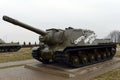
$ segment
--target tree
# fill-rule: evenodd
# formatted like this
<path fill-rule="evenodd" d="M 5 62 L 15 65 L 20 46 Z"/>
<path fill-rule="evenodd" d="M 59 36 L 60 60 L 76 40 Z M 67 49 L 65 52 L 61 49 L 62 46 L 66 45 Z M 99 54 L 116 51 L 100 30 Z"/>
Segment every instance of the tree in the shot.
<path fill-rule="evenodd" d="M 120 31 L 113 30 L 115 31 L 110 32 L 108 36 L 105 38 L 109 38 L 114 42 L 120 42 Z"/>

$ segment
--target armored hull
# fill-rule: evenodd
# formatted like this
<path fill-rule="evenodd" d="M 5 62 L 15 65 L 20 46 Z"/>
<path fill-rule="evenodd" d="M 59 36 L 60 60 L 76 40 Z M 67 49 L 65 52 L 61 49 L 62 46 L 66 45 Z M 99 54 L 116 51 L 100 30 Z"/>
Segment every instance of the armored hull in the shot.
<path fill-rule="evenodd" d="M 40 47 L 35 49 L 34 48 L 32 53 L 33 57 L 34 58 L 44 63 L 44 64 L 48 64 L 55 63 L 66 65 L 72 67 L 79 67 L 86 66 L 92 64 L 98 63 L 109 60 L 113 58 L 116 52 L 116 44 L 112 42 L 108 39 L 96 39 L 96 36 L 93 31 L 89 30 L 79 29 L 68 28 L 64 30 L 63 31 L 62 29 L 63 33 L 62 35 L 65 35 L 61 37 L 62 39 L 57 41 L 60 41 L 60 43 L 54 46 L 50 44 L 48 45 L 50 46 L 42 47 L 44 48 Z M 67 40 L 66 38 L 67 36 Z M 58 37 L 57 39 L 59 39 Z"/>
<path fill-rule="evenodd" d="M 21 47 L 18 43 L 6 43 L 2 40 L 0 38 L 0 52 L 14 52 L 18 51 Z"/>
<path fill-rule="evenodd" d="M 0 52 L 15 52 L 21 49 L 21 46 L 16 44 L 13 44 L 9 43 L 11 44 L 8 43 L 0 45 Z"/>
<path fill-rule="evenodd" d="M 74 67 L 79 67 L 86 66 L 92 64 L 98 63 L 109 60 L 113 58 L 116 52 L 116 44 L 112 42 L 108 39 L 96 39 L 96 35 L 95 35 L 94 31 L 83 29 L 75 29 L 71 27 L 64 29 L 66 30 L 58 29 L 54 29 L 54 28 L 43 31 L 39 29 L 33 27 L 29 25 L 23 23 L 19 21 L 14 19 L 7 16 L 3 16 L 3 20 L 4 20 L 11 23 L 34 32 L 41 35 L 40 36 L 39 38 L 40 42 L 39 47 L 33 48 L 32 54 L 33 58 L 34 58 L 41 62 L 45 64 L 52 64 L 56 63 L 59 64 L 63 64 L 67 66 Z"/>

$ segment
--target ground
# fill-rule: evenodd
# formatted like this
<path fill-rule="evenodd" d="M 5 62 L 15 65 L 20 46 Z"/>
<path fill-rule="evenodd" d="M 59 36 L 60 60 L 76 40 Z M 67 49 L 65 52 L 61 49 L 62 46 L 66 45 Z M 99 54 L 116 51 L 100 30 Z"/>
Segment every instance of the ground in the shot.
<path fill-rule="evenodd" d="M 14 78 L 10 78 L 13 80 L 23 80 L 27 79 L 23 77 L 26 75 L 28 77 L 34 75 L 32 74 L 36 74 L 33 79 L 27 78 L 30 80 L 36 79 L 41 77 L 41 80 L 43 79 L 45 80 L 49 80 L 49 78 L 46 78 L 44 75 L 46 74 L 44 72 L 43 74 L 40 72 L 41 73 L 37 72 L 30 70 L 29 70 L 25 68 L 24 70 L 23 64 L 17 64 L 15 64 L 20 62 L 16 62 L 14 65 L 13 67 L 13 65 L 9 66 L 4 66 L 0 67 L 0 80 L 9 80 L 9 77 L 4 77 L 7 76 L 14 77 Z M 17 61 L 26 60 L 24 61 L 31 59 L 29 60 L 33 59 L 31 56 L 31 48 L 24 48 L 20 50 L 20 51 L 12 53 L 1 53 L 0 56 L 0 64 L 7 64 L 9 62 L 11 64 L 10 62 Z M 90 79 L 93 80 L 120 80 L 120 68 L 118 69 L 116 69 L 112 71 L 106 73 L 94 78 L 95 79 Z M 120 57 L 120 46 L 119 48 L 118 46 L 117 51 L 116 57 Z M 57 79 L 57 77 L 53 76 L 53 78 L 54 78 L 57 80 L 63 80 L 63 78 L 61 78 Z M 15 78 L 14 76 L 15 73 L 16 75 L 16 76 Z M 49 77 L 51 76 L 47 74 L 48 77 Z M 20 76 L 20 79 L 16 79 L 19 77 Z M 41 75 L 40 77 L 38 74 L 38 73 Z M 24 64 L 25 64 L 29 63 L 27 62 L 25 63 Z M 27 74 L 29 73 L 30 75 Z M 19 75 L 21 74 L 21 76 Z M 66 78 L 65 80 L 67 80 Z M 10 72 L 12 73 L 9 73 Z"/>

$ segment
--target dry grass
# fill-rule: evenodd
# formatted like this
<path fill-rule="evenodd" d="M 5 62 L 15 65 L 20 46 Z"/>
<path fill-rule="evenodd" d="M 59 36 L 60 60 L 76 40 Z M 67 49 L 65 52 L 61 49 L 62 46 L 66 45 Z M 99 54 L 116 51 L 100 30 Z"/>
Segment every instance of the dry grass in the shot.
<path fill-rule="evenodd" d="M 4 62 L 17 61 L 29 59 L 32 59 L 31 52 L 31 48 L 23 48 L 17 52 L 12 52 L 14 53 L 10 52 L 12 53 L 0 53 L 0 63 Z"/>
<path fill-rule="evenodd" d="M 115 70 L 108 72 L 97 77 L 91 80 L 120 80 L 120 69 L 115 69 Z"/>

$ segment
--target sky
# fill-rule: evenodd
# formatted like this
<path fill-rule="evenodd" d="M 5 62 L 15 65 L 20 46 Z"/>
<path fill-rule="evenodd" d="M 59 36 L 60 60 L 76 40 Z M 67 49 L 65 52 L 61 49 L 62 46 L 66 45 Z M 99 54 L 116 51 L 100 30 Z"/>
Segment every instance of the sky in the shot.
<path fill-rule="evenodd" d="M 35 33 L 25 29 L 9 23 L 2 20 L 2 16 L 5 15 L 6 15 L 13 18 L 30 25 L 36 28 L 41 29 L 45 31 L 46 29 L 55 28 L 64 29 L 68 27 L 71 27 L 79 29 L 88 29 L 93 30 L 96 34 L 98 39 L 99 38 L 103 38 L 107 36 L 111 31 L 116 30 L 120 30 L 120 0 L 0 0 L 0 39 L 1 37 L 4 41 L 9 42 L 13 41 L 14 42 L 18 42 L 23 43 L 24 41 L 28 43 L 29 42 L 33 42 L 31 43 L 38 42 L 39 42 L 39 35 Z"/>

